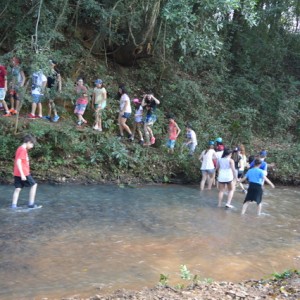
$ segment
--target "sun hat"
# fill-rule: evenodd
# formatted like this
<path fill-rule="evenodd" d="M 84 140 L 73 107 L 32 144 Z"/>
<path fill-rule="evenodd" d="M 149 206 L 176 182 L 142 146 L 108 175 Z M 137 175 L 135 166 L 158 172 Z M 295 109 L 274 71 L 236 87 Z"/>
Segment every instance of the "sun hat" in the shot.
<path fill-rule="evenodd" d="M 222 143 L 222 139 L 223 138 L 220 137 L 216 138 L 216 142 Z"/>
<path fill-rule="evenodd" d="M 95 84 L 102 84 L 104 82 L 100 79 L 96 79 L 98 80 L 95 80 Z"/>
<path fill-rule="evenodd" d="M 214 145 L 214 140 L 213 142 L 212 140 L 208 142 L 208 145 Z"/>

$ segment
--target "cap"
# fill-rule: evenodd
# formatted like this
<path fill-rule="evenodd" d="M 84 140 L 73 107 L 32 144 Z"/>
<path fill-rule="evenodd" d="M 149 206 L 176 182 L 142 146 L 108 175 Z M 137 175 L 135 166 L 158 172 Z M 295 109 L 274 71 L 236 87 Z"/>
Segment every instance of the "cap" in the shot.
<path fill-rule="evenodd" d="M 102 84 L 104 82 L 100 79 L 96 79 L 98 80 L 95 80 L 95 84 Z"/>
<path fill-rule="evenodd" d="M 219 138 L 216 138 L 216 142 L 222 143 L 220 142 L 222 142 L 222 138 L 221 137 L 217 137 Z"/>
<path fill-rule="evenodd" d="M 213 142 L 212 140 L 208 142 L 208 145 L 214 145 L 214 140 Z"/>
<path fill-rule="evenodd" d="M 240 147 L 235 147 L 233 151 L 238 152 L 236 151 L 240 151 Z"/>
<path fill-rule="evenodd" d="M 267 151 L 266 150 L 262 150 L 259 154 L 261 154 L 259 155 L 264 157 L 267 156 Z"/>
<path fill-rule="evenodd" d="M 136 98 L 132 100 L 133 103 L 138 104 L 140 103 L 140 100 L 137 98 Z"/>

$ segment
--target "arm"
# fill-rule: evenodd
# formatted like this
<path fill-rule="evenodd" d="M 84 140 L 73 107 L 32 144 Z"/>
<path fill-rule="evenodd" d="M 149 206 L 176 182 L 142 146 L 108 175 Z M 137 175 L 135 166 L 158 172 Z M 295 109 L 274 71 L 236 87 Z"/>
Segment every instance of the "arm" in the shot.
<path fill-rule="evenodd" d="M 5 83 L 4 90 L 7 91 L 7 76 L 5 74 L 4 80 L 5 78 Z"/>
<path fill-rule="evenodd" d="M 95 92 L 93 92 L 92 97 L 92 101 L 91 106 L 92 104 L 92 109 L 93 109 L 96 107 L 94 106 L 95 102 Z"/>
<path fill-rule="evenodd" d="M 264 181 L 265 181 L 273 188 L 275 188 L 274 184 L 265 176 L 264 177 Z"/>
<path fill-rule="evenodd" d="M 160 103 L 160 101 L 152 95 L 151 98 L 152 99 L 153 99 L 158 106 Z"/>
<path fill-rule="evenodd" d="M 25 83 L 26 79 L 26 78 L 25 74 L 23 70 L 21 70 L 20 72 L 22 79 L 22 83 L 21 81 L 20 87 L 23 87 Z"/>
<path fill-rule="evenodd" d="M 59 74 L 57 74 L 57 79 L 58 87 L 58 91 L 61 92 L 62 88 L 62 84 L 61 75 Z"/>
<path fill-rule="evenodd" d="M 235 168 L 235 164 L 233 159 L 230 159 L 230 167 L 233 173 L 234 180 L 237 180 L 236 172 Z"/>
<path fill-rule="evenodd" d="M 204 153 L 204 152 L 203 150 L 199 157 L 199 160 L 202 161 Z"/>
<path fill-rule="evenodd" d="M 181 131 L 181 130 L 176 122 L 175 124 L 177 131 L 176 139 L 178 137 Z"/>
<path fill-rule="evenodd" d="M 21 159 L 17 159 L 16 163 L 19 171 L 21 175 L 21 180 L 25 181 L 26 180 L 26 176 L 24 174 L 22 167 L 22 163 Z"/>

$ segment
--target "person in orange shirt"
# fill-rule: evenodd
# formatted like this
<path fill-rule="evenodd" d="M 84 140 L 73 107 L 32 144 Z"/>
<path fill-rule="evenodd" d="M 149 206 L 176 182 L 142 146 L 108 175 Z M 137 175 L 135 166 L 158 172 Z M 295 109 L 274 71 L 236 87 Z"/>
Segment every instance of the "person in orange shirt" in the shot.
<path fill-rule="evenodd" d="M 16 209 L 20 192 L 23 187 L 30 187 L 29 200 L 28 204 L 28 208 L 35 208 L 39 207 L 35 204 L 34 205 L 37 186 L 37 184 L 33 178 L 30 173 L 30 167 L 29 163 L 28 150 L 32 149 L 36 142 L 36 138 L 30 135 L 25 135 L 23 139 L 23 143 L 16 151 L 14 165 L 14 180 L 15 190 L 13 194 L 12 204 L 11 208 Z"/>
<path fill-rule="evenodd" d="M 168 130 L 169 134 L 169 137 L 167 145 L 168 149 L 168 153 L 174 153 L 174 149 L 176 141 L 177 138 L 181 131 L 181 130 L 178 125 L 175 121 L 174 117 L 173 115 L 169 115 L 169 126 Z"/>

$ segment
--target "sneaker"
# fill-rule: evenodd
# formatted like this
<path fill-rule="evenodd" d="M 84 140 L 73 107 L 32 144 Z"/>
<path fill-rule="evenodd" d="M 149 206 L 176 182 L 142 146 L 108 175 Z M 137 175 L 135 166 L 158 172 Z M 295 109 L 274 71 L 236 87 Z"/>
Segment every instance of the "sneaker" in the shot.
<path fill-rule="evenodd" d="M 9 112 L 3 115 L 5 117 L 9 117 L 13 115 Z"/>
<path fill-rule="evenodd" d="M 36 117 L 36 116 L 30 113 L 28 116 L 29 119 L 35 119 Z"/>
<path fill-rule="evenodd" d="M 244 194 L 247 194 L 247 190 L 245 188 L 243 191 Z"/>
<path fill-rule="evenodd" d="M 155 137 L 153 137 L 155 136 L 151 137 L 150 141 L 151 145 L 154 144 L 155 144 Z"/>
<path fill-rule="evenodd" d="M 131 133 L 128 137 L 129 140 L 132 141 L 133 141 L 133 137 Z"/>
<path fill-rule="evenodd" d="M 228 208 L 234 208 L 234 206 L 229 204 L 226 204 L 225 207 Z"/>
<path fill-rule="evenodd" d="M 94 130 L 98 130 L 100 128 L 96 125 L 94 126 L 93 127 Z"/>
<path fill-rule="evenodd" d="M 49 116 L 43 116 L 43 119 L 49 120 L 50 122 L 51 118 L 50 116 Z"/>
<path fill-rule="evenodd" d="M 56 115 L 52 118 L 52 122 L 59 122 L 57 121 L 61 118 L 57 115 Z"/>
<path fill-rule="evenodd" d="M 34 204 L 32 205 L 28 205 L 29 210 L 30 209 L 35 209 L 43 207 L 40 205 Z"/>
<path fill-rule="evenodd" d="M 14 109 L 10 109 L 9 112 L 13 115 L 17 114 L 17 111 Z"/>
<path fill-rule="evenodd" d="M 43 116 L 40 116 L 38 115 L 34 117 L 37 119 L 43 119 Z"/>
<path fill-rule="evenodd" d="M 139 144 L 143 146 L 144 142 L 144 140 L 140 140 L 139 143 Z"/>

